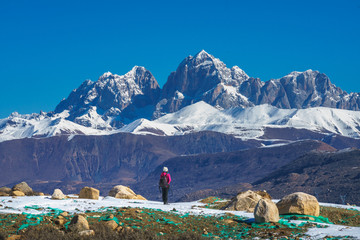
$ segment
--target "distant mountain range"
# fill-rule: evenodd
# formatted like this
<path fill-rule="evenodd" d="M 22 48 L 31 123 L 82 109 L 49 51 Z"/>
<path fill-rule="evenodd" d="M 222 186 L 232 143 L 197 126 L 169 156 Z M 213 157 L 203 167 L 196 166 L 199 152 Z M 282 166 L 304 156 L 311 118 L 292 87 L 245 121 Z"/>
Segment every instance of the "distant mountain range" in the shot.
<path fill-rule="evenodd" d="M 223 196 L 245 188 L 271 188 L 276 196 L 283 193 L 278 182 L 290 193 L 292 185 L 286 184 L 288 178 L 300 189 L 322 192 L 323 199 L 338 201 L 338 192 L 328 193 L 321 187 L 327 176 L 332 176 L 331 183 L 342 182 L 356 194 L 360 192 L 358 182 L 359 170 L 356 166 L 360 157 L 349 163 L 352 178 L 342 179 L 346 174 L 328 174 L 337 170 L 344 160 L 337 156 L 360 156 L 359 151 L 353 150 L 351 155 L 335 155 L 328 162 L 322 159 L 328 153 L 360 146 L 360 98 L 358 93 L 347 93 L 331 83 L 326 75 L 317 71 L 293 72 L 284 77 L 263 82 L 259 79 L 250 77 L 238 67 L 227 68 L 225 63 L 202 50 L 193 57 L 189 56 L 182 61 L 175 72 L 171 73 L 162 90 L 151 72 L 143 67 L 136 66 L 129 72 L 122 76 L 106 72 L 95 82 L 87 80 L 60 102 L 53 112 L 23 115 L 15 113 L 0 121 L 0 186 L 26 181 L 41 191 L 51 192 L 53 188 L 60 188 L 68 192 L 78 190 L 83 186 L 96 186 L 102 191 L 108 191 L 112 186 L 120 184 L 133 186 L 140 194 L 148 198 L 157 198 L 157 176 L 163 165 L 167 165 L 174 175 L 174 186 L 177 190 L 173 197 L 187 199 L 212 193 L 219 193 Z M 314 179 L 312 166 L 323 175 L 321 181 L 317 181 L 316 189 L 311 187 L 312 182 L 303 179 Z M 284 178 L 280 177 L 289 168 L 294 174 Z M 326 173 L 322 172 L 319 165 L 322 161 L 326 166 Z M 297 178 L 304 180 L 300 187 L 295 184 Z M 317 159 L 318 164 L 311 163 L 312 159 Z M 356 197 L 351 197 L 351 202 L 356 202 Z"/>
<path fill-rule="evenodd" d="M 105 73 L 95 82 L 88 80 L 71 92 L 69 96 L 58 104 L 54 112 L 22 115 L 14 113 L 7 118 L 0 120 L 0 141 L 30 137 L 49 137 L 64 134 L 106 135 L 118 132 L 126 132 L 163 135 L 184 134 L 195 131 L 207 130 L 235 134 L 241 137 L 255 137 L 263 134 L 264 127 L 293 127 L 338 134 L 350 137 L 359 137 L 360 121 L 360 112 L 337 110 L 335 109 L 359 110 L 360 98 L 358 92 L 349 94 L 332 84 L 326 75 L 317 71 L 293 72 L 282 78 L 263 82 L 257 78 L 251 78 L 237 66 L 229 68 L 221 61 L 203 50 L 193 57 L 189 56 L 182 61 L 175 72 L 171 73 L 162 90 L 151 72 L 143 67 L 136 66 L 127 74 L 120 76 L 109 72 Z M 179 111 L 186 107 L 185 111 Z"/>

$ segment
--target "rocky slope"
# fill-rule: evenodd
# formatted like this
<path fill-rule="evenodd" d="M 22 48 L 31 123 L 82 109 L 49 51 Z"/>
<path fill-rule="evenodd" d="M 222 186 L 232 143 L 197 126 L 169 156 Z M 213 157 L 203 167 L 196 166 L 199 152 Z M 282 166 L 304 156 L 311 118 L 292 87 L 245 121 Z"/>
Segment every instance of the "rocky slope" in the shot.
<path fill-rule="evenodd" d="M 360 150 L 356 149 L 349 150 L 332 153 L 309 153 L 287 164 L 266 177 L 253 183 L 255 188 L 266 189 L 274 197 L 278 198 L 290 192 L 299 191 L 311 193 L 321 201 L 327 201 L 336 203 L 347 204 L 347 203 L 360 205 Z"/>
<path fill-rule="evenodd" d="M 292 161 L 290 161 L 278 169 L 257 181 L 251 182 L 231 184 L 218 188 L 208 188 L 188 193 L 181 197 L 178 201 L 192 201 L 199 198 L 205 198 L 209 196 L 216 196 L 228 199 L 240 192 L 250 189 L 255 190 L 265 190 L 273 197 L 279 199 L 288 194 L 298 191 L 305 192 L 316 196 L 319 201 L 324 202 L 328 201 L 334 203 L 345 204 L 349 203 L 359 205 L 360 185 L 360 168 L 358 167 L 360 163 L 360 151 L 357 149 L 348 149 L 343 151 L 333 152 L 310 152 Z"/>
<path fill-rule="evenodd" d="M 77 184 L 100 184 L 102 189 L 109 183 L 109 186 L 121 184 L 126 185 L 138 182 L 144 178 L 158 166 L 168 159 L 176 156 L 197 154 L 233 151 L 246 148 L 251 148 L 260 146 L 259 142 L 246 142 L 228 135 L 212 132 L 202 132 L 182 136 L 166 137 L 134 135 L 126 133 L 122 133 L 105 136 L 76 136 L 72 138 L 62 136 L 40 139 L 23 139 L 8 141 L 0 143 L 0 186 L 9 185 L 23 181 L 35 186 L 41 191 L 47 192 L 56 186 L 64 190 L 73 188 Z"/>
<path fill-rule="evenodd" d="M 141 117 L 147 117 L 145 112 L 153 111 L 152 107 L 158 99 L 160 92 L 160 88 L 156 80 L 149 70 L 142 67 L 135 66 L 131 71 L 121 76 L 109 72 L 105 73 L 95 82 L 88 80 L 83 83 L 80 87 L 71 92 L 67 99 L 62 100 L 55 109 L 55 113 L 60 113 L 66 110 L 70 112 L 68 119 L 82 125 L 96 128 L 92 124 L 91 115 L 100 115 L 102 119 L 111 126 L 118 127 L 131 120 Z M 145 113 L 137 117 L 137 111 L 144 111 Z M 146 109 L 149 105 L 150 109 Z"/>
<path fill-rule="evenodd" d="M 210 189 L 216 189 L 225 186 L 241 183 L 251 183 L 264 177 L 281 167 L 310 151 L 334 151 L 335 149 L 324 143 L 317 141 L 303 141 L 296 143 L 274 147 L 266 147 L 226 153 L 204 154 L 193 156 L 181 156 L 170 159 L 161 164 L 168 167 L 173 180 L 172 189 L 173 192 L 172 199 L 176 200 L 185 195 L 196 191 Z M 159 176 L 162 170 L 162 166 L 159 166 L 143 180 L 134 186 L 134 189 L 149 199 L 157 199 L 159 196 L 155 190 L 157 187 Z M 185 199 L 189 201 L 194 199 Z"/>

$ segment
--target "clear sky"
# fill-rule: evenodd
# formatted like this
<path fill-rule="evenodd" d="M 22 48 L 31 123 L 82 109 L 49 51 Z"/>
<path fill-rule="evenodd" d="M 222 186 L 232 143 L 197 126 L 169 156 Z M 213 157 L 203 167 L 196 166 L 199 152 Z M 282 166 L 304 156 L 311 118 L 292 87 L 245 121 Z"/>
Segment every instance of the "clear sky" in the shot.
<path fill-rule="evenodd" d="M 360 0 L 310 0 L 261 0 L 240 0 L 204 1 L 188 0 L 174 1 L 170 0 L 142 1 L 102 1 L 52 0 L 41 1 L 18 0 L 14 1 L 0 0 L 0 118 L 6 118 L 11 112 L 28 113 L 54 110 L 56 105 L 86 79 L 97 80 L 99 76 L 108 71 L 121 75 L 125 74 L 135 65 L 143 66 L 151 71 L 162 87 L 171 71 L 175 71 L 179 63 L 189 55 L 194 55 L 202 49 L 220 59 L 229 67 L 237 65 L 252 77 L 259 77 L 263 81 L 281 77 L 293 71 L 318 70 L 328 75 L 335 85 L 349 92 L 360 92 Z"/>

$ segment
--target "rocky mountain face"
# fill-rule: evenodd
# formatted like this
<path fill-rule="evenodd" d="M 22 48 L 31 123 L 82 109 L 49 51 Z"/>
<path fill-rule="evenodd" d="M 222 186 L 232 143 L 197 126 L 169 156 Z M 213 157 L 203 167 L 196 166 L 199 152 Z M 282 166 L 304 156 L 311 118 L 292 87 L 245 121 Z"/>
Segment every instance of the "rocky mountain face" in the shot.
<path fill-rule="evenodd" d="M 66 110 L 70 112 L 68 119 L 82 125 L 94 127 L 91 120 L 92 115 L 98 115 L 111 126 L 119 127 L 130 120 L 127 119 L 133 120 L 139 117 L 146 117 L 147 107 L 150 106 L 150 110 L 159 98 L 160 88 L 156 80 L 151 72 L 142 67 L 135 66 L 131 71 L 126 74 L 121 76 L 108 72 L 104 74 L 95 82 L 88 80 L 83 83 L 80 87 L 72 91 L 67 99 L 62 100 L 55 109 L 55 113 L 60 113 Z M 144 116 L 137 116 L 136 110 L 145 112 Z"/>
<path fill-rule="evenodd" d="M 257 78 L 251 78 L 242 70 L 239 67 L 235 66 L 230 69 L 222 62 L 218 59 L 202 50 L 198 55 L 187 57 L 179 66 L 175 72 L 171 73 L 162 91 L 161 99 L 157 105 L 154 116 L 158 117 L 167 113 L 178 111 L 180 109 L 195 102 L 202 101 L 222 109 L 227 109 L 233 107 L 249 107 L 262 104 L 268 104 L 285 109 L 296 108 L 300 109 L 320 106 L 325 107 L 355 110 L 359 110 L 360 102 L 359 94 L 355 93 L 348 94 L 331 83 L 329 78 L 324 74 L 317 71 L 309 70 L 302 72 L 293 72 L 279 79 L 271 80 L 264 82 Z"/>
<path fill-rule="evenodd" d="M 87 80 L 78 88 L 72 91 L 68 97 L 59 103 L 55 110 L 55 115 L 65 111 L 69 111 L 69 115 L 66 119 L 85 126 L 99 129 L 118 128 L 139 118 L 155 119 L 167 114 L 178 111 L 184 107 L 200 101 L 203 101 L 219 109 L 228 109 L 234 107 L 246 108 L 262 104 L 267 104 L 285 109 L 296 108 L 301 109 L 320 106 L 325 107 L 354 110 L 360 110 L 360 97 L 358 93 L 349 94 L 332 84 L 326 75 L 317 71 L 309 70 L 302 72 L 293 72 L 279 79 L 275 79 L 264 82 L 257 78 L 250 77 L 241 69 L 237 66 L 229 68 L 220 60 L 203 50 L 194 56 L 189 56 L 182 61 L 175 72 L 171 73 L 162 90 L 153 75 L 143 67 L 136 66 L 129 72 L 122 76 L 106 73 L 100 77 L 98 81 L 94 82 Z M 103 121 L 100 125 L 98 120 Z"/>
<path fill-rule="evenodd" d="M 155 117 L 161 116 L 163 113 L 174 112 L 182 108 L 195 102 L 204 101 L 214 106 L 218 106 L 224 108 L 228 108 L 236 106 L 252 106 L 245 97 L 240 94 L 237 90 L 241 84 L 250 77 L 242 70 L 236 66 L 230 69 L 222 62 L 204 51 L 201 51 L 193 57 L 189 56 L 182 61 L 175 72 L 172 72 L 163 88 L 161 98 L 156 107 Z"/>

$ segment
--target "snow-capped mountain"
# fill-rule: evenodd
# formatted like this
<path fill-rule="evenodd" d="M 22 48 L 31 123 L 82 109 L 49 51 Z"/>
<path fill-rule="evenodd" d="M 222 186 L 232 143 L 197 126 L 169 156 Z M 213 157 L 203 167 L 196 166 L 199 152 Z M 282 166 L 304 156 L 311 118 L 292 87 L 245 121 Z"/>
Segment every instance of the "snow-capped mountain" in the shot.
<path fill-rule="evenodd" d="M 239 88 L 243 82 L 249 79 L 249 76 L 242 70 L 239 67 L 235 66 L 230 69 L 221 61 L 203 50 L 193 57 L 189 56 L 182 61 L 175 72 L 172 72 L 163 88 L 161 98 L 156 107 L 154 116 L 158 117 L 167 113 L 177 111 L 183 107 L 199 101 L 205 101 L 210 104 L 222 108 L 228 108 L 237 106 L 248 107 L 254 105 L 248 99 L 239 92 Z"/>
<path fill-rule="evenodd" d="M 65 111 L 59 114 L 52 114 L 48 115 L 44 113 L 38 114 L 33 114 L 21 115 L 17 113 L 11 114 L 8 118 L 0 120 L 0 142 L 16 139 L 29 138 L 43 138 L 61 135 L 106 135 L 111 133 L 111 126 L 107 131 L 106 129 L 102 130 L 96 129 L 97 128 L 86 127 L 65 119 L 69 116 L 69 111 Z M 107 125 L 101 120 L 99 126 L 103 122 L 102 126 Z"/>
<path fill-rule="evenodd" d="M 359 130 L 358 112 L 346 111 L 339 109 L 359 110 L 360 98 L 358 92 L 349 94 L 332 84 L 326 75 L 317 71 L 309 70 L 302 72 L 293 72 L 279 79 L 274 79 L 264 82 L 257 78 L 250 77 L 237 66 L 229 68 L 220 60 L 202 50 L 194 56 L 189 56 L 182 61 L 175 72 L 171 73 L 162 90 L 154 77 L 146 68 L 136 66 L 123 76 L 106 72 L 95 82 L 86 80 L 65 99 L 60 102 L 54 112 L 25 115 L 14 114 L 0 121 L 0 141 L 29 137 L 46 137 L 64 134 L 107 134 L 119 131 L 138 133 L 149 133 L 160 135 L 184 134 L 195 131 L 215 131 L 232 134 L 245 138 L 257 138 L 263 135 L 265 126 L 303 128 L 315 131 L 334 133 L 350 137 L 359 138 Z"/>
<path fill-rule="evenodd" d="M 238 107 L 224 110 L 220 110 L 202 101 L 186 107 L 174 113 L 168 114 L 158 119 L 151 121 L 144 119 L 137 120 L 121 129 L 121 131 L 143 134 L 168 135 L 168 136 L 185 134 L 193 132 L 208 131 L 215 131 L 234 135 L 246 139 L 258 139 L 263 138 L 265 128 L 289 128 L 304 129 L 319 133 L 336 134 L 354 138 L 360 138 L 360 112 L 354 111 L 320 107 L 304 109 L 282 109 L 266 104 L 243 109 Z"/>
<path fill-rule="evenodd" d="M 242 70 L 239 67 L 235 66 L 230 69 L 221 61 L 203 50 L 193 57 L 190 56 L 184 59 L 175 72 L 171 73 L 168 80 L 164 86 L 160 100 L 156 107 L 154 117 L 159 117 L 168 113 L 174 112 L 184 107 L 199 101 L 204 101 L 220 109 L 227 109 L 233 107 L 249 107 L 262 104 L 268 104 L 285 109 L 319 107 L 319 106 L 343 109 L 356 110 L 360 110 L 360 97 L 358 93 L 353 93 L 349 94 L 332 84 L 326 75 L 317 71 L 309 70 L 302 72 L 293 72 L 279 79 L 274 79 L 264 82 L 257 78 L 250 77 Z"/>
<path fill-rule="evenodd" d="M 67 99 L 62 100 L 55 109 L 55 113 L 60 113 L 66 110 L 69 111 L 68 119 L 84 126 L 94 127 L 92 117 L 98 118 L 99 116 L 106 122 L 115 127 L 122 126 L 124 122 L 138 118 L 136 111 L 139 109 L 146 110 L 143 112 L 149 112 L 148 106 L 152 107 L 160 95 L 160 88 L 152 73 L 143 67 L 135 66 L 131 71 L 121 76 L 109 72 L 105 73 L 95 82 L 88 80 L 83 83 L 80 87 L 72 91 Z M 141 117 L 148 117 L 144 113 Z"/>

